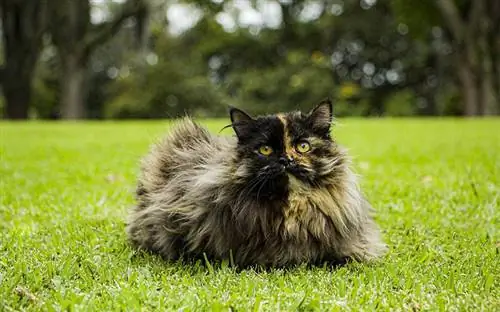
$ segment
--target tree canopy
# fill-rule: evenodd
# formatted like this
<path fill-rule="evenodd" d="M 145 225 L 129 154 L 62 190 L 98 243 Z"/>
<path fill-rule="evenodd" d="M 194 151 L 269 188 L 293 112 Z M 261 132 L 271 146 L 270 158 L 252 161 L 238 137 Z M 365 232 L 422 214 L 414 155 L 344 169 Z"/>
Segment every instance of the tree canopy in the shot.
<path fill-rule="evenodd" d="M 43 43 L 38 31 L 36 39 L 26 39 L 31 45 L 31 59 L 38 59 L 31 78 L 32 97 L 26 105 L 33 116 L 44 118 L 159 118 L 180 116 L 187 112 L 201 116 L 220 116 L 226 113 L 227 105 L 246 107 L 256 113 L 301 108 L 312 104 L 328 96 L 334 99 L 336 115 L 395 115 L 478 115 L 497 114 L 500 110 L 500 2 L 493 0 L 426 0 L 417 2 L 380 0 L 297 0 L 213 1 L 186 0 L 180 1 L 128 0 L 123 3 L 81 0 L 77 1 L 51 1 L 45 10 L 39 10 L 39 21 L 47 21 Z M 10 6 L 2 10 L 4 70 L 9 68 L 12 47 L 8 45 Z M 9 86 L 3 82 L 4 116 L 9 117 Z"/>

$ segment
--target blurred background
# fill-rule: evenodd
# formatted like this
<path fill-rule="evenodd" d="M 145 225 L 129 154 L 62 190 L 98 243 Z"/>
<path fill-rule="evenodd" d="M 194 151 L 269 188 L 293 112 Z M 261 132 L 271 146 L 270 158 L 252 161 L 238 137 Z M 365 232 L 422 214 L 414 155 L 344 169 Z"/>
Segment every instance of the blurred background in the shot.
<path fill-rule="evenodd" d="M 1 84 L 0 113 L 3 119 L 81 119 L 170 118 L 188 113 L 201 117 L 226 116 L 227 105 L 242 107 L 254 113 L 307 109 L 329 95 L 334 100 L 336 115 L 341 116 L 472 116 L 497 115 L 500 111 L 500 0 L 295 0 L 119 0 L 1 0 L 0 80 Z"/>

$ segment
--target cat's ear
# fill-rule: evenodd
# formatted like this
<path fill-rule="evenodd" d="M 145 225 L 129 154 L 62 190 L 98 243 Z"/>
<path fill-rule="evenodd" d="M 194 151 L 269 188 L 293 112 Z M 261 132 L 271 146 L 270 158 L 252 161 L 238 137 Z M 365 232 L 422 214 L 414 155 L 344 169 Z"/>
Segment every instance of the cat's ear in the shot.
<path fill-rule="evenodd" d="M 237 136 L 240 137 L 244 135 L 245 131 L 248 127 L 254 120 L 250 115 L 239 109 L 234 107 L 229 107 L 229 112 L 231 120 L 232 126 Z"/>
<path fill-rule="evenodd" d="M 330 132 L 330 128 L 333 120 L 333 105 L 331 99 L 327 98 L 314 107 L 310 112 L 308 118 L 313 131 L 322 135 L 328 136 Z"/>

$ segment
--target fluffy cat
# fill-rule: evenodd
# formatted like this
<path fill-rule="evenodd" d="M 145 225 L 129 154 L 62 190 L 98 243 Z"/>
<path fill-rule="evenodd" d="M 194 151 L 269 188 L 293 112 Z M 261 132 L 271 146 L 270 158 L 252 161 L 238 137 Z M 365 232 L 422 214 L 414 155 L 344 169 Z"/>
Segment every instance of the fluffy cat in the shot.
<path fill-rule="evenodd" d="M 130 214 L 127 227 L 128 238 L 135 247 L 160 254 L 164 259 L 195 258 L 205 255 L 210 259 L 232 259 L 236 265 L 284 266 L 298 264 L 340 263 L 350 259 L 368 261 L 383 255 L 386 248 L 380 237 L 379 229 L 371 217 L 371 207 L 360 191 L 355 175 L 350 169 L 347 153 L 331 138 L 332 103 L 326 99 L 308 113 L 296 112 L 256 117 L 252 117 L 237 108 L 230 108 L 231 125 L 237 138 L 213 135 L 187 117 L 180 121 L 166 137 L 156 145 L 144 159 L 136 193 L 138 203 Z"/>

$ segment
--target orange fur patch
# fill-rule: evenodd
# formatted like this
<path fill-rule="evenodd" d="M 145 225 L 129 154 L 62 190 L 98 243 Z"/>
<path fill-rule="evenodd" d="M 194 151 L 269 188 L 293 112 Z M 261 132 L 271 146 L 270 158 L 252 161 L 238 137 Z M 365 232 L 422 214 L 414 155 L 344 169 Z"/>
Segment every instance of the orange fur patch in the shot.
<path fill-rule="evenodd" d="M 288 123 L 287 122 L 286 117 L 282 114 L 278 114 L 277 116 L 278 118 L 282 123 L 284 127 L 284 136 L 283 140 L 285 144 L 285 152 L 288 157 L 292 157 L 296 162 L 303 166 L 304 166 L 308 167 L 311 163 L 310 159 L 306 156 L 297 152 L 289 135 Z"/>
<path fill-rule="evenodd" d="M 308 196 L 304 196 L 311 190 L 306 185 L 293 176 L 289 174 L 289 183 L 290 191 L 289 198 L 289 205 L 284 210 L 284 228 L 286 233 L 296 238 L 300 237 L 305 238 L 307 237 L 307 229 L 303 227 L 302 223 L 306 220 L 308 215 L 311 214 L 309 205 L 308 204 Z M 297 152 L 290 137 L 288 125 L 286 118 L 283 114 L 278 114 L 277 116 L 284 126 L 284 138 L 283 138 L 286 156 L 291 157 L 302 166 L 306 166 L 310 165 L 310 161 L 308 157 Z"/>

